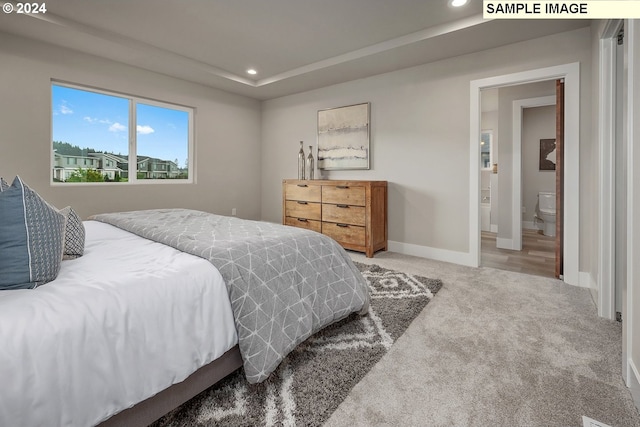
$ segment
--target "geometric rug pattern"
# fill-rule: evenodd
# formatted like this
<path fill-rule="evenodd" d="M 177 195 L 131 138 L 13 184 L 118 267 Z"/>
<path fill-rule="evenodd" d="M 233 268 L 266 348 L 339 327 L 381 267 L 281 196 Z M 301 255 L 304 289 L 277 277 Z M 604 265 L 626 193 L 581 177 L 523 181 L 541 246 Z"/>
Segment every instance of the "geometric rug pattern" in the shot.
<path fill-rule="evenodd" d="M 248 384 L 241 369 L 158 420 L 152 427 L 267 426 L 321 426 L 344 399 L 350 391 L 383 356 L 443 285 L 441 281 L 390 270 L 374 265 L 355 263 L 368 282 L 371 298 L 370 312 L 363 316 L 354 314 L 322 330 L 302 343 L 286 357 L 276 371 L 264 383 Z"/>

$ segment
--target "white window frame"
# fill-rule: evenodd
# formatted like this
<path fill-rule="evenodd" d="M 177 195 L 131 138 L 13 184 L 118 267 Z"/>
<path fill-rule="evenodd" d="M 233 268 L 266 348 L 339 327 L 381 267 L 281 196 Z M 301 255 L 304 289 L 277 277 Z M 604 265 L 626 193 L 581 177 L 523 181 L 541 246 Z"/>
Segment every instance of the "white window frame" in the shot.
<path fill-rule="evenodd" d="M 159 101 L 112 91 L 55 80 L 51 80 L 50 90 L 51 102 L 51 110 L 49 114 L 53 115 L 53 107 L 52 92 L 53 86 L 57 86 L 89 92 L 122 98 L 128 100 L 129 115 L 128 132 L 129 145 L 128 160 L 128 180 L 124 182 L 57 182 L 53 181 L 53 175 L 50 170 L 50 182 L 52 186 L 119 185 L 149 185 L 153 184 L 168 185 L 176 184 L 181 185 L 195 183 L 195 146 L 194 119 L 196 112 L 196 108 L 163 101 Z M 155 178 L 137 179 L 137 119 L 135 106 L 139 103 L 152 106 L 182 111 L 188 113 L 188 151 L 187 155 L 188 165 L 188 179 L 161 179 Z M 50 132 L 51 138 L 49 147 L 52 167 L 55 163 L 55 156 L 52 148 L 53 140 L 53 120 L 52 118 Z"/>

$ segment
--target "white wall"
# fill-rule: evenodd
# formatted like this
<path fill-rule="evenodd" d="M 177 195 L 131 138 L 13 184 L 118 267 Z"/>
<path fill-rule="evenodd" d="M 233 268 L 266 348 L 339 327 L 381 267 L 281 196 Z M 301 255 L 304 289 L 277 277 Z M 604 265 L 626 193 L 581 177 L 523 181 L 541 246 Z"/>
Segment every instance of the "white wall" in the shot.
<path fill-rule="evenodd" d="M 573 62 L 590 63 L 590 28 L 574 31 L 476 53 L 264 102 L 262 130 L 263 147 L 262 186 L 262 218 L 274 222 L 281 221 L 281 179 L 296 177 L 296 157 L 298 140 L 316 143 L 316 110 L 371 101 L 371 171 L 333 171 L 324 177 L 347 179 L 380 179 L 389 181 L 389 241 L 412 245 L 412 251 L 457 260 L 459 254 L 469 252 L 469 86 L 471 80 Z M 581 76 L 583 85 L 582 114 L 586 125 L 589 102 L 590 71 L 583 68 Z M 583 132 L 580 146 L 590 147 L 589 132 Z"/>
<path fill-rule="evenodd" d="M 522 215 L 523 223 L 533 223 L 538 193 L 542 191 L 556 193 L 555 171 L 539 171 L 539 157 L 540 139 L 555 139 L 555 106 L 545 106 L 543 107 L 526 108 L 523 110 L 522 133 L 522 198 L 525 211 Z"/>
<path fill-rule="evenodd" d="M 600 273 L 600 235 L 602 231 L 599 226 L 600 218 L 601 195 L 599 183 L 601 171 L 600 164 L 601 155 L 599 138 L 595 137 L 590 152 L 590 163 L 584 164 L 582 168 L 587 168 L 592 172 L 588 178 L 594 202 L 585 208 L 589 210 L 590 223 L 586 225 L 595 231 L 590 236 L 590 241 L 586 242 L 588 247 L 590 262 L 582 269 L 583 275 L 581 279 L 582 285 L 589 288 L 593 299 L 597 305 L 600 298 L 598 285 Z M 600 38 L 605 26 L 606 20 L 594 20 L 591 26 L 592 38 L 591 42 L 592 58 L 591 68 L 593 81 L 592 85 L 591 126 L 590 133 L 598 137 L 600 132 L 599 123 L 599 113 L 600 103 L 599 84 L 600 74 L 599 65 L 600 57 L 599 53 L 600 45 Z"/>
<path fill-rule="evenodd" d="M 626 109 L 624 119 L 624 134 L 627 139 L 628 155 L 627 163 L 627 279 L 622 292 L 623 305 L 622 310 L 623 319 L 622 330 L 622 372 L 624 380 L 631 390 L 636 406 L 640 408 L 640 307 L 640 231 L 634 220 L 640 211 L 640 188 L 638 176 L 640 169 L 640 151 L 635 143 L 640 135 L 640 26 L 639 20 L 624 20 L 624 38 L 625 62 L 627 72 L 623 79 L 626 86 Z M 600 160 L 610 155 L 611 148 L 609 138 L 600 127 L 601 112 L 600 105 L 606 103 L 606 92 L 600 93 L 600 40 L 607 25 L 607 21 L 594 21 L 592 25 L 592 44 L 593 60 L 591 66 L 595 77 L 592 84 L 593 104 L 591 114 L 591 133 L 600 137 L 592 147 L 589 168 L 594 195 L 594 202 L 590 209 L 591 225 L 603 234 L 592 235 L 590 256 L 593 261 L 585 267 L 585 281 L 589 282 L 594 300 L 603 306 L 610 302 L 610 267 L 609 252 L 612 248 L 607 237 L 611 226 L 608 221 L 613 219 L 608 213 L 609 196 L 606 184 L 600 192 L 599 181 L 608 175 L 606 168 L 612 160 Z M 603 111 L 602 116 L 608 115 L 610 111 Z M 604 77 L 606 73 L 606 67 L 602 69 Z M 599 307 L 599 312 L 603 312 L 603 307 Z M 601 250 L 604 245 L 608 250 Z"/>
<path fill-rule="evenodd" d="M 232 206 L 237 208 L 238 216 L 256 219 L 260 218 L 260 103 L 254 100 L 92 56 L 1 33 L 0 34 L 0 175 L 10 182 L 17 173 L 48 201 L 60 208 L 71 204 L 83 217 L 101 212 L 167 207 L 186 207 L 230 215 Z M 51 129 L 51 79 L 65 81 L 143 97 L 195 107 L 196 184 L 73 186 L 51 186 Z"/>
<path fill-rule="evenodd" d="M 628 82 L 629 111 L 627 119 L 628 141 L 628 174 L 627 223 L 628 227 L 627 248 L 627 305 L 625 313 L 627 325 L 629 357 L 628 361 L 631 379 L 627 385 L 631 386 L 636 406 L 640 407 L 640 262 L 640 227 L 636 221 L 640 216 L 640 149 L 637 143 L 640 138 L 640 20 L 625 20 L 625 42 L 628 58 L 629 75 Z"/>

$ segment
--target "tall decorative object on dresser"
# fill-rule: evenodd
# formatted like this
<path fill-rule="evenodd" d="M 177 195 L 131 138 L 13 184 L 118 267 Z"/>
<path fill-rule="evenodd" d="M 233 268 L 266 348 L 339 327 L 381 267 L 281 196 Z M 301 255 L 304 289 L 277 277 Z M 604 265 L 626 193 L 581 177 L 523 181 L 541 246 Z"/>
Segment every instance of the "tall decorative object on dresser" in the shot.
<path fill-rule="evenodd" d="M 303 141 L 300 141 L 300 149 L 298 155 L 298 179 L 303 180 L 305 179 L 305 156 L 303 148 Z"/>
<path fill-rule="evenodd" d="M 304 228 L 320 232 L 331 237 L 347 249 L 363 252 L 370 258 L 377 250 L 387 250 L 387 181 L 325 180 L 283 180 L 283 224 Z"/>
<path fill-rule="evenodd" d="M 314 178 L 314 158 L 312 154 L 312 147 L 310 144 L 309 149 L 309 153 L 306 160 L 306 179 L 313 180 Z"/>

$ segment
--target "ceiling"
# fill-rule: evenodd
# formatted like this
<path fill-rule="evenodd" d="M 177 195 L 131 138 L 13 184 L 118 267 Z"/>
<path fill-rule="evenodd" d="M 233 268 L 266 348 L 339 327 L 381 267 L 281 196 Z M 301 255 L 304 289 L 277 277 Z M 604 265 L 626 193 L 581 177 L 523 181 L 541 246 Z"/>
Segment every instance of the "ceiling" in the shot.
<path fill-rule="evenodd" d="M 587 26 L 588 20 L 482 20 L 482 0 L 471 0 L 466 6 L 456 9 L 449 6 L 447 0 L 111 0 L 57 0 L 46 3 L 47 13 L 27 15 L 0 13 L 0 31 L 55 44 L 168 75 L 262 100 L 278 97 L 512 43 Z M 245 72 L 252 67 L 259 72 L 254 77 Z"/>

